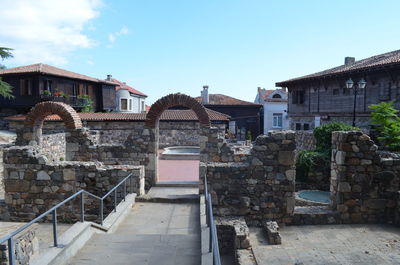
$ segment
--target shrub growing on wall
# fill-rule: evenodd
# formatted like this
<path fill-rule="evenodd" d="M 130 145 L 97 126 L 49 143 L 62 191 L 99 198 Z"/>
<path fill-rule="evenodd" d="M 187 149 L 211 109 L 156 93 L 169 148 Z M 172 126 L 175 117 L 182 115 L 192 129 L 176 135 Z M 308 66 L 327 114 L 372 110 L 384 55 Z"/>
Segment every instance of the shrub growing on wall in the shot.
<path fill-rule="evenodd" d="M 389 102 L 382 102 L 378 104 L 374 104 L 368 107 L 372 110 L 371 117 L 372 122 L 377 126 L 376 128 L 379 133 L 378 140 L 388 149 L 394 151 L 400 151 L 400 119 L 398 116 L 399 111 L 393 107 L 394 101 Z"/>
<path fill-rule="evenodd" d="M 333 122 L 324 124 L 314 129 L 313 134 L 316 141 L 316 151 L 305 150 L 301 151 L 297 156 L 296 163 L 296 174 L 297 180 L 307 183 L 308 173 L 314 169 L 320 167 L 330 167 L 330 160 L 331 152 L 332 148 L 331 137 L 333 131 L 348 131 L 359 130 L 359 128 L 350 126 L 346 124 L 338 122 Z"/>
<path fill-rule="evenodd" d="M 326 153 L 330 156 L 332 144 L 331 142 L 331 138 L 332 132 L 337 131 L 348 131 L 359 130 L 359 128 L 350 126 L 346 124 L 338 122 L 333 122 L 325 124 L 315 128 L 313 133 L 316 140 L 316 151 Z"/>

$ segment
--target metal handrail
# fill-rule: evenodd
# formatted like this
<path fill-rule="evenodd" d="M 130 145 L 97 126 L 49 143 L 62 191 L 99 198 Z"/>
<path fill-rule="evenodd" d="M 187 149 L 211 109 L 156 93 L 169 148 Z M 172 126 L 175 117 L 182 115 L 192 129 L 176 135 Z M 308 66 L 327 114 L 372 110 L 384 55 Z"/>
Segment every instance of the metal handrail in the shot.
<path fill-rule="evenodd" d="M 62 245 L 58 244 L 57 227 L 57 209 L 78 196 L 81 195 L 81 216 L 80 221 L 84 223 L 84 215 L 85 211 L 84 204 L 84 194 L 94 198 L 100 200 L 100 213 L 101 225 L 103 225 L 104 217 L 103 219 L 104 206 L 104 202 L 105 198 L 109 196 L 114 191 L 114 211 L 116 211 L 117 203 L 116 205 L 117 197 L 117 188 L 124 184 L 124 195 L 123 200 L 126 201 L 126 183 L 129 178 L 130 180 L 130 185 L 132 185 L 132 173 L 123 179 L 115 186 L 108 192 L 102 197 L 100 197 L 82 189 L 56 205 L 32 220 L 28 223 L 22 226 L 4 237 L 0 238 L 0 244 L 5 243 L 3 242 L 8 241 L 9 264 L 14 265 L 15 260 L 14 253 L 14 243 L 13 237 L 19 233 L 26 229 L 41 219 L 50 214 L 52 214 L 53 234 L 54 247 L 58 247 L 62 248 Z"/>
<path fill-rule="evenodd" d="M 209 252 L 212 253 L 213 257 L 213 265 L 221 265 L 221 261 L 220 257 L 218 240 L 216 226 L 214 221 L 212 205 L 212 199 L 211 195 L 208 190 L 208 188 L 207 177 L 205 176 L 204 182 L 206 206 L 206 218 L 207 224 L 209 227 L 210 232 L 209 239 Z"/>

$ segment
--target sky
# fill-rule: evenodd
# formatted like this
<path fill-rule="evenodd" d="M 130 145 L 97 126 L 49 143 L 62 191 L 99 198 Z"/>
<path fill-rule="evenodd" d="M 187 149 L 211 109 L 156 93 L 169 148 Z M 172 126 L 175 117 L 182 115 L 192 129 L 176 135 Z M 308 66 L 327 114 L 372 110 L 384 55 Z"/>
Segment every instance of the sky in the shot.
<path fill-rule="evenodd" d="M 103 79 L 109 74 L 148 95 L 147 104 L 153 104 L 159 97 L 178 92 L 198 97 L 203 85 L 209 85 L 209 93 L 223 94 L 253 102 L 259 87 L 274 89 L 277 82 L 315 72 L 343 64 L 345 56 L 354 56 L 356 60 L 395 50 L 400 49 L 400 15 L 400 1 L 396 0 L 324 0 L 275 0 L 145 0 L 0 0 L 0 47 L 13 47 L 14 58 L 0 62 L 9 68 L 41 62 L 90 76 Z"/>

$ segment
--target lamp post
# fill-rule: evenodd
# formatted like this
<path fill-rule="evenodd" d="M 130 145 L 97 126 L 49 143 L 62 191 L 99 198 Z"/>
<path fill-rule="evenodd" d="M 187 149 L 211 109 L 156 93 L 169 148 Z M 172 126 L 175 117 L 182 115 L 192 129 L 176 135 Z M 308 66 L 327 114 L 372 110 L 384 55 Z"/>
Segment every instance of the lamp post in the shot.
<path fill-rule="evenodd" d="M 353 117 L 352 126 L 355 127 L 356 109 L 356 101 L 358 89 L 364 89 L 366 85 L 366 81 L 363 78 L 357 82 L 355 86 L 354 85 L 354 83 L 350 77 L 346 82 L 346 87 L 349 89 L 353 88 L 353 85 L 354 87 L 354 98 L 353 113 Z"/>

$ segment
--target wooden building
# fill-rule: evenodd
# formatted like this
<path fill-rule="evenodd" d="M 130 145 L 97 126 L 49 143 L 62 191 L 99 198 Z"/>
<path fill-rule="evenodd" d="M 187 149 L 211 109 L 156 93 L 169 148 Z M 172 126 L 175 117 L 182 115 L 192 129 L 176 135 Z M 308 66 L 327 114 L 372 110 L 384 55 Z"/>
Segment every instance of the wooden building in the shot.
<path fill-rule="evenodd" d="M 39 63 L 30 65 L 0 70 L 0 77 L 6 82 L 10 84 L 13 88 L 14 99 L 7 99 L 0 97 L 0 113 L 6 114 L 25 113 L 38 102 L 46 100 L 61 101 L 69 104 L 78 110 L 83 107 L 86 103 L 85 97 L 89 97 L 93 102 L 94 111 L 110 111 L 116 108 L 115 83 L 106 80 L 102 80 L 84 75 L 72 72 L 45 64 Z"/>
<path fill-rule="evenodd" d="M 229 126 L 229 130 L 235 134 L 237 139 L 245 140 L 247 132 L 250 130 L 253 140 L 259 135 L 263 133 L 263 127 L 262 123 L 263 115 L 262 105 L 237 99 L 226 95 L 218 94 L 208 94 L 208 86 L 203 86 L 203 91 L 201 91 L 201 96 L 196 98 L 199 101 L 207 108 L 230 116 Z"/>
<path fill-rule="evenodd" d="M 384 101 L 395 101 L 395 106 L 400 109 L 400 50 L 398 50 L 357 61 L 352 57 L 346 57 L 343 65 L 316 73 L 276 83 L 276 86 L 287 88 L 289 93 L 288 98 L 288 112 L 290 123 L 290 128 L 296 130 L 310 130 L 321 124 L 333 121 L 343 122 L 351 125 L 353 120 L 353 114 L 355 117 L 355 125 L 362 128 L 370 128 L 370 111 L 369 106 Z M 346 83 L 350 79 L 355 83 L 351 89 L 347 88 Z M 365 88 L 361 88 L 357 85 L 363 79 L 366 83 Z"/>

